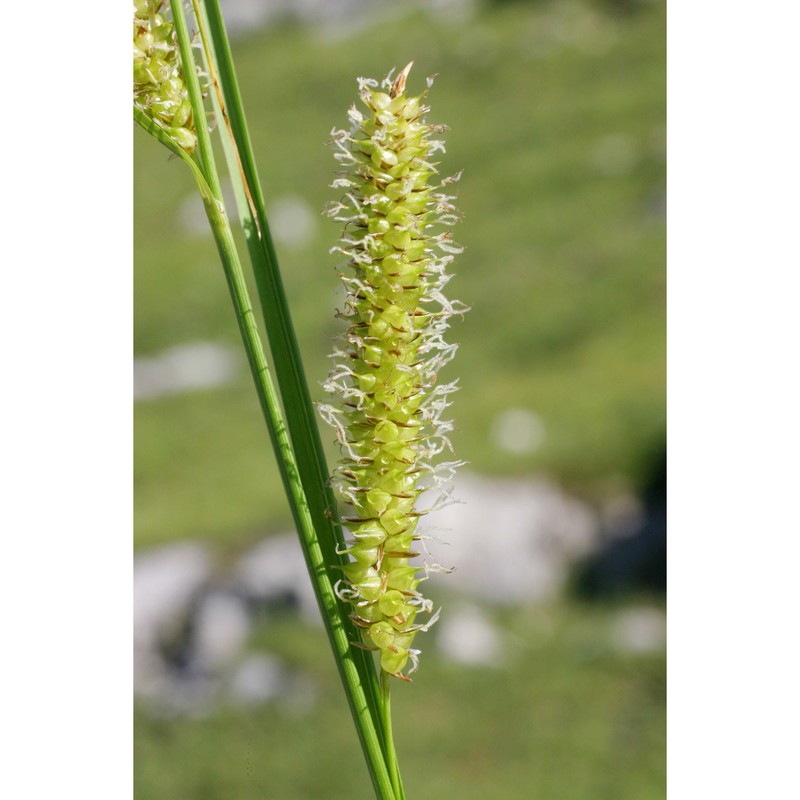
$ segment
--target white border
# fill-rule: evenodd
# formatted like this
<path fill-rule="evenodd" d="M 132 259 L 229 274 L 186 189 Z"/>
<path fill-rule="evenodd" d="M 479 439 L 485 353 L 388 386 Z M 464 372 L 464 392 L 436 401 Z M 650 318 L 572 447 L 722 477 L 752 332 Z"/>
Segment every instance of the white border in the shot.
<path fill-rule="evenodd" d="M 73 4 L 50 4 L 45 8 L 22 3 L 4 7 L 4 62 L 3 276 L 0 306 L 3 384 L 2 399 L 2 576 L 0 583 L 3 700 L 0 721 L 3 744 L 0 797 L 75 797 L 87 800 L 132 797 L 131 625 L 132 521 L 131 351 L 132 343 L 132 127 L 130 109 L 130 5 L 125 3 L 78 8 Z"/>
<path fill-rule="evenodd" d="M 673 2 L 669 8 L 668 159 L 669 396 L 669 700 L 668 709 L 669 795 L 675 798 L 784 798 L 800 796 L 800 772 L 797 767 L 798 665 L 797 653 L 798 607 L 798 408 L 798 204 L 800 133 L 797 114 L 800 11 L 797 2 L 733 3 Z"/>

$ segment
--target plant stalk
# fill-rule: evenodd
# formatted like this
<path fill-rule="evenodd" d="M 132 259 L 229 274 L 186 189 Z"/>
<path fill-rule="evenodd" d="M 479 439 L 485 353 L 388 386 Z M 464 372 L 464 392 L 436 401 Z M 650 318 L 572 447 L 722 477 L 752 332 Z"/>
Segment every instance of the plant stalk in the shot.
<path fill-rule="evenodd" d="M 381 707 L 388 757 L 390 776 L 397 800 L 405 800 L 405 796 L 394 745 L 391 718 L 390 691 L 390 676 L 385 671 L 381 671 Z"/>
<path fill-rule="evenodd" d="M 269 256 L 270 268 L 267 276 L 273 283 L 270 305 L 277 303 L 280 321 L 278 338 L 270 337 L 273 352 L 289 349 L 295 355 L 282 365 L 276 357 L 277 372 L 294 375 L 288 385 L 296 397 L 304 388 L 306 401 L 298 418 L 292 411 L 298 406 L 284 394 L 285 405 L 297 428 L 300 451 L 298 460 L 289 435 L 258 332 L 256 321 L 230 225 L 222 200 L 220 184 L 206 122 L 206 115 L 194 61 L 184 10 L 180 0 L 170 0 L 187 89 L 195 117 L 198 137 L 197 162 L 170 142 L 157 125 L 135 109 L 135 120 L 190 165 L 196 178 L 221 260 L 247 357 L 284 486 L 303 547 L 304 555 L 351 708 L 377 796 L 382 800 L 401 800 L 387 769 L 385 736 L 376 702 L 376 678 L 370 655 L 353 648 L 350 643 L 357 639 L 333 589 L 327 567 L 341 560 L 336 545 L 336 529 L 329 516 L 333 505 L 326 485 L 327 473 L 318 433 L 280 280 L 260 191 L 258 198 L 258 219 L 252 216 L 253 203 L 250 188 L 258 183 L 248 183 L 240 166 L 239 176 L 248 195 L 250 216 L 253 222 L 248 240 L 252 255 L 254 249 L 249 242 L 262 227 L 267 233 L 261 260 Z M 335 535 L 321 541 L 316 531 L 327 529 Z M 317 453 L 312 445 L 315 438 L 319 444 Z M 309 495 L 314 498 L 313 518 Z M 224 32 L 220 15 L 217 26 Z M 371 666 L 371 680 L 365 664 Z M 261 289 L 262 305 L 266 306 Z"/>
<path fill-rule="evenodd" d="M 333 515 L 336 503 L 329 485 L 330 475 L 318 429 L 318 419 L 311 400 L 266 215 L 264 202 L 229 44 L 217 0 L 193 1 L 211 77 L 215 84 L 213 98 L 217 106 L 217 117 L 223 121 L 222 140 L 236 192 L 241 222 L 244 230 L 291 441 L 296 453 L 299 472 L 326 565 L 334 568 L 348 562 L 336 546 L 343 542 L 342 532 Z M 372 717 L 372 726 L 380 741 L 387 762 L 396 761 L 395 751 L 386 747 L 386 721 L 379 708 L 381 693 L 372 654 L 350 646 L 343 659 L 334 645 L 334 652 L 357 728 L 364 723 L 363 698 Z M 359 641 L 359 634 L 349 617 L 349 609 L 335 596 L 336 612 L 348 642 Z M 352 664 L 362 685 L 357 692 L 346 674 Z"/>

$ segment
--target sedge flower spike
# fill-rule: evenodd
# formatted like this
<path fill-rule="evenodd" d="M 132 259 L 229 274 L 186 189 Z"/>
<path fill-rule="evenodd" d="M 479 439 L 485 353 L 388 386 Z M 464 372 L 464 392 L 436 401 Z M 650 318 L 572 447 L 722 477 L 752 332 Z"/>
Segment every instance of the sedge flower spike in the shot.
<path fill-rule="evenodd" d="M 191 155 L 197 147 L 197 138 L 191 105 L 183 77 L 181 64 L 176 43 L 174 25 L 164 17 L 161 11 L 164 4 L 163 0 L 134 0 L 133 37 L 133 60 L 134 104 L 163 128 L 178 146 Z"/>
<path fill-rule="evenodd" d="M 325 213 L 346 225 L 339 245 L 332 250 L 346 257 L 340 277 L 346 289 L 345 306 L 338 314 L 350 323 L 341 344 L 334 352 L 335 365 L 323 387 L 339 402 L 319 406 L 323 418 L 334 427 L 343 457 L 333 475 L 333 485 L 348 511 L 342 518 L 349 531 L 346 553 L 351 557 L 337 586 L 338 597 L 354 606 L 351 617 L 363 636 L 359 646 L 379 652 L 381 670 L 404 680 L 416 669 L 419 651 L 411 648 L 416 632 L 430 627 L 439 612 L 420 623 L 418 614 L 434 610 L 417 588 L 428 572 L 443 569 L 434 564 L 416 565 L 419 517 L 447 502 L 449 478 L 460 462 L 433 463 L 450 444 L 447 435 L 453 424 L 441 418 L 456 384 L 436 385 L 437 373 L 453 356 L 457 346 L 444 340 L 449 318 L 467 308 L 444 297 L 443 288 L 449 279 L 446 269 L 461 248 L 452 242 L 449 227 L 459 219 L 450 196 L 441 190 L 459 178 L 438 179 L 433 155 L 445 147 L 436 137 L 445 127 L 426 123 L 425 94 L 409 98 L 404 90 L 411 63 L 393 80 L 391 75 L 379 86 L 375 80 L 359 78 L 360 96 L 367 113 L 350 108 L 351 129 L 331 132 L 336 158 L 343 170 L 331 186 L 345 191 L 341 200 L 330 204 Z M 428 490 L 439 490 L 439 498 L 425 511 L 417 507 L 418 497 Z"/>

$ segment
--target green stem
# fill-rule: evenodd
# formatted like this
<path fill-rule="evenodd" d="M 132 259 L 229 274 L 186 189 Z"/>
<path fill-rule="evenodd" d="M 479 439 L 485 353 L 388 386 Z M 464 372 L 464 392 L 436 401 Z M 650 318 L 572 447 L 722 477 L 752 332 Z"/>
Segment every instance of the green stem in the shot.
<path fill-rule="evenodd" d="M 285 490 L 289 499 L 295 523 L 302 540 L 304 554 L 329 637 L 343 681 L 353 699 L 351 703 L 378 797 L 384 800 L 400 800 L 392 789 L 385 765 L 383 750 L 372 721 L 368 704 L 352 659 L 352 648 L 337 611 L 337 601 L 300 479 L 298 468 L 257 331 L 255 319 L 227 217 L 214 202 L 206 202 L 206 210 L 223 264 L 248 359 L 279 466 Z"/>
<path fill-rule="evenodd" d="M 358 728 L 378 797 L 384 800 L 399 800 L 394 791 L 386 769 L 381 743 L 373 726 L 367 702 L 351 657 L 352 647 L 336 612 L 336 598 L 302 486 L 294 454 L 281 413 L 277 396 L 257 331 L 255 319 L 231 230 L 224 212 L 215 202 L 206 202 L 206 209 L 223 265 L 249 363 L 278 463 L 283 484 L 291 506 L 295 523 L 304 545 L 303 550 L 331 644 L 337 657 L 343 681 L 353 694 Z"/>
<path fill-rule="evenodd" d="M 390 689 L 391 678 L 387 672 L 381 670 L 381 712 L 386 741 L 387 758 L 393 789 L 398 800 L 406 800 L 402 784 L 396 753 L 394 746 L 391 718 Z"/>
<path fill-rule="evenodd" d="M 228 40 L 217 0 L 193 1 L 208 60 L 217 76 L 222 97 L 217 117 L 225 124 L 222 136 L 231 175 L 236 188 L 243 184 L 237 194 L 240 216 L 252 265 L 268 339 L 291 439 L 296 452 L 300 475 L 326 562 L 330 567 L 341 566 L 348 560 L 336 548 L 343 540 L 341 529 L 330 514 L 337 505 L 328 483 L 330 475 L 318 429 L 318 419 L 312 403 L 278 265 L 278 261 L 267 220 L 264 201 Z M 345 680 L 345 689 L 357 727 L 364 718 L 360 710 L 364 695 L 372 717 L 372 726 L 385 748 L 385 734 L 379 709 L 380 687 L 371 654 L 351 647 L 347 658 L 354 665 L 362 685 L 358 692 Z M 359 641 L 359 635 L 349 618 L 349 609 L 339 601 L 337 613 L 349 641 Z"/>
<path fill-rule="evenodd" d="M 197 162 L 175 147 L 158 127 L 149 123 L 141 113 L 133 115 L 142 126 L 190 165 L 196 178 L 221 260 L 247 357 L 282 479 L 301 541 L 308 569 L 351 708 L 377 796 L 381 800 L 402 800 L 396 794 L 387 769 L 384 737 L 376 722 L 376 705 L 369 681 L 364 681 L 364 661 L 361 652 L 350 645 L 358 638 L 335 593 L 327 567 L 340 559 L 333 536 L 320 541 L 316 531 L 333 527 L 327 515 L 333 504 L 326 501 L 321 507 L 319 499 L 326 494 L 323 481 L 317 481 L 313 518 L 308 498 L 312 484 L 303 481 L 262 346 L 236 246 L 221 195 L 220 184 L 206 123 L 205 109 L 195 67 L 183 6 L 180 0 L 170 0 L 186 83 L 196 122 L 198 141 Z M 302 413 L 305 430 L 299 438 L 305 442 L 318 435 L 313 410 Z M 289 321 L 288 328 L 283 327 L 284 348 L 297 350 L 296 341 Z M 303 448 L 299 461 L 308 476 L 309 453 Z M 271 241 L 266 235 L 275 273 L 278 269 Z M 319 476 L 320 462 L 313 458 L 311 470 Z M 287 412 L 295 406 L 284 394 Z M 280 348 L 271 335 L 273 353 Z M 298 352 L 291 368 L 299 369 Z M 288 385 L 296 391 L 297 377 Z M 259 196 L 260 209 L 263 214 L 263 199 Z M 281 288 L 280 298 L 286 306 Z"/>

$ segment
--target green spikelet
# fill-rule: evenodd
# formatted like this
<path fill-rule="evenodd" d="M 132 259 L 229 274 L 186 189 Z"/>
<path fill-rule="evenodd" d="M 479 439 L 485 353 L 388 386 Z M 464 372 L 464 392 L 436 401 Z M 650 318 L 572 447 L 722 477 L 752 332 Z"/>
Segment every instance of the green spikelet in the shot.
<path fill-rule="evenodd" d="M 448 481 L 459 462 L 432 463 L 447 446 L 452 423 L 440 417 L 456 384 L 436 385 L 437 372 L 454 354 L 456 346 L 443 341 L 450 317 L 467 309 L 446 299 L 441 291 L 448 279 L 445 269 L 462 248 L 452 243 L 447 228 L 458 220 L 449 196 L 439 191 L 459 176 L 435 183 L 437 172 L 431 156 L 445 146 L 433 136 L 444 128 L 425 123 L 424 96 L 408 97 L 404 89 L 411 64 L 392 82 L 391 74 L 379 88 L 375 80 L 359 79 L 360 97 L 368 113 L 350 108 L 351 131 L 333 130 L 332 139 L 343 172 L 332 185 L 347 192 L 325 212 L 346 225 L 337 251 L 348 259 L 341 277 L 348 295 L 340 315 L 350 323 L 342 344 L 334 353 L 335 364 L 324 387 L 341 404 L 320 406 L 322 415 L 336 430 L 342 457 L 333 482 L 348 511 L 343 518 L 351 533 L 347 551 L 351 559 L 337 588 L 340 597 L 354 606 L 352 618 L 362 631 L 363 646 L 379 651 L 382 670 L 407 681 L 404 668 L 416 669 L 418 651 L 411 647 L 416 632 L 432 624 L 439 612 L 423 624 L 416 619 L 420 612 L 432 612 L 432 604 L 419 593 L 420 572 L 442 569 L 436 565 L 415 566 L 415 543 L 420 542 L 418 497 L 428 489 L 440 492 L 434 505 L 446 503 Z"/>
<path fill-rule="evenodd" d="M 133 59 L 134 104 L 163 127 L 174 141 L 190 155 L 197 148 L 197 138 L 191 105 L 183 78 L 180 60 L 177 50 L 174 27 L 160 12 L 163 5 L 163 0 L 134 0 Z"/>

